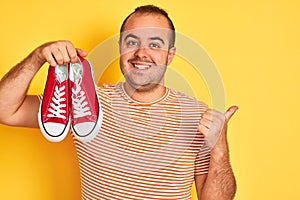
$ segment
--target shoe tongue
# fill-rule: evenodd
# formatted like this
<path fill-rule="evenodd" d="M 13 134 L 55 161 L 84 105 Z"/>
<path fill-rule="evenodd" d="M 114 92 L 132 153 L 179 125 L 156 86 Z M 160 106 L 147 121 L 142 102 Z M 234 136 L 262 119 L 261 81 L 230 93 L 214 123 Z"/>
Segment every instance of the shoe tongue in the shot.
<path fill-rule="evenodd" d="M 66 80 L 68 79 L 68 70 L 67 66 L 56 66 L 55 69 L 56 79 L 61 83 Z"/>
<path fill-rule="evenodd" d="M 82 75 L 83 71 L 81 63 L 78 63 L 78 62 L 72 65 L 72 66 L 74 73 L 74 80 L 78 80 L 82 78 Z"/>

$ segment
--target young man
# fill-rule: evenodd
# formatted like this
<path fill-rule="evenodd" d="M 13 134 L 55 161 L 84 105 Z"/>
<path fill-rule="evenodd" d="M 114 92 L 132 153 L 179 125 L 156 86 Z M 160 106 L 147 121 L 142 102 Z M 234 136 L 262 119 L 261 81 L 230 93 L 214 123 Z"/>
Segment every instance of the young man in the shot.
<path fill-rule="evenodd" d="M 101 128 L 96 138 L 89 142 L 82 142 L 74 137 L 75 146 L 78 151 L 82 181 L 82 199 L 190 199 L 190 191 L 193 180 L 195 180 L 199 200 L 226 200 L 233 199 L 236 189 L 235 179 L 230 165 L 228 147 L 226 138 L 228 121 L 238 108 L 234 105 L 224 114 L 211 109 L 207 109 L 206 105 L 164 86 L 164 75 L 167 67 L 171 62 L 177 50 L 174 46 L 175 32 L 173 24 L 164 10 L 154 6 L 143 6 L 138 8 L 126 18 L 122 26 L 119 44 L 120 54 L 120 68 L 127 82 L 99 87 L 97 92 L 103 109 L 103 120 Z M 74 47 L 70 41 L 57 41 L 44 44 L 36 49 L 26 58 L 7 73 L 0 83 L 0 123 L 13 126 L 20 126 L 38 128 L 37 115 L 40 103 L 38 96 L 30 96 L 26 94 L 32 79 L 42 65 L 47 62 L 52 66 L 63 65 L 77 62 L 79 56 L 83 57 L 88 56 L 86 52 Z"/>

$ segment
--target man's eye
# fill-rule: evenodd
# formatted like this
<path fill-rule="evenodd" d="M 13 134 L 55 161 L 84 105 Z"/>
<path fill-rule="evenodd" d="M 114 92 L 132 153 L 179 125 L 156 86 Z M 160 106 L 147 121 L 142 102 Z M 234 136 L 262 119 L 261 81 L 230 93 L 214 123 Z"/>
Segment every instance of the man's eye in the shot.
<path fill-rule="evenodd" d="M 149 47 L 150 45 L 150 48 L 155 49 L 161 48 L 160 47 L 160 45 L 156 43 L 150 43 Z"/>
<path fill-rule="evenodd" d="M 135 41 L 130 41 L 126 42 L 126 45 L 129 46 L 136 46 L 137 44 L 137 42 Z"/>

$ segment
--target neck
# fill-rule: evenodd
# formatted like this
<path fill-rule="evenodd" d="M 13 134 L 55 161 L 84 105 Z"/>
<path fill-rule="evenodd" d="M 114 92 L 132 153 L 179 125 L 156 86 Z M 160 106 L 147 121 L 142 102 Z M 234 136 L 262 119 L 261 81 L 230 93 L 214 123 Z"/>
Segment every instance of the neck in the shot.
<path fill-rule="evenodd" d="M 156 84 L 158 85 L 153 85 L 150 87 L 149 88 L 145 87 L 138 88 L 136 89 L 126 82 L 125 81 L 124 88 L 124 89 L 128 96 L 134 100 L 143 103 L 148 103 L 153 102 L 161 98 L 165 95 L 166 91 L 166 87 L 164 85 Z"/>

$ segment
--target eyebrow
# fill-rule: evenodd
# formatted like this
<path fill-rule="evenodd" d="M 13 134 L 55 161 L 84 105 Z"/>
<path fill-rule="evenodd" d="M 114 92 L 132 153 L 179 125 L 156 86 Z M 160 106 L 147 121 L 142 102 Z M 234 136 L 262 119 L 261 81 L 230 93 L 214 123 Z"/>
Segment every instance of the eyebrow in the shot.
<path fill-rule="evenodd" d="M 133 34 L 129 34 L 123 39 L 126 40 L 129 38 L 139 39 L 139 37 Z M 153 40 L 158 40 L 163 44 L 165 44 L 164 40 L 162 38 L 158 37 L 151 37 L 148 39 Z"/>
<path fill-rule="evenodd" d="M 139 39 L 138 38 L 137 36 L 132 34 L 129 34 L 123 39 L 126 40 L 129 38 Z"/>
<path fill-rule="evenodd" d="M 162 38 L 158 37 L 151 37 L 150 40 L 158 40 L 162 42 L 162 44 L 165 44 Z"/>

